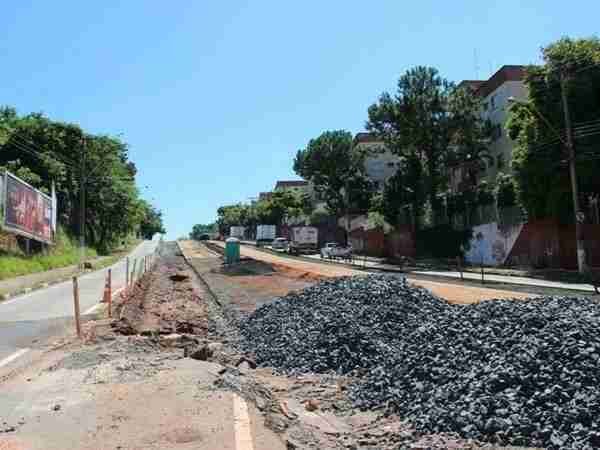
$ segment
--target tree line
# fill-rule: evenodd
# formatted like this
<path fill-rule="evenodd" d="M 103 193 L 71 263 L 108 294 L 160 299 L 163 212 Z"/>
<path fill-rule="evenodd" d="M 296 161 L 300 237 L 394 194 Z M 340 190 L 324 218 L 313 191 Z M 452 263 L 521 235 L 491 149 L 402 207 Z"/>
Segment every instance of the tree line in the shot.
<path fill-rule="evenodd" d="M 85 186 L 85 218 L 86 242 L 104 253 L 119 245 L 125 237 L 137 232 L 147 239 L 156 233 L 164 233 L 161 211 L 141 198 L 135 183 L 137 169 L 134 163 L 128 159 L 128 145 L 118 137 L 88 133 L 77 125 L 53 120 L 38 112 L 21 116 L 11 107 L 1 107 L 0 112 L 0 168 L 11 172 L 36 188 L 48 194 L 54 182 L 57 200 L 57 222 L 68 234 L 75 236 L 79 234 L 81 217 L 80 194 Z M 82 161 L 86 169 L 82 172 Z"/>
<path fill-rule="evenodd" d="M 399 77 L 395 91 L 383 92 L 367 112 L 366 129 L 384 145 L 380 148 L 369 148 L 358 145 L 350 132 L 343 130 L 326 131 L 309 141 L 305 147 L 297 151 L 292 165 L 295 173 L 310 183 L 316 196 L 324 201 L 327 213 L 336 218 L 349 214 L 367 212 L 376 223 L 397 226 L 401 223 L 410 223 L 417 231 L 451 223 L 453 217 L 467 218 L 480 207 L 512 208 L 521 209 L 532 218 L 557 218 L 571 222 L 573 214 L 564 142 L 565 133 L 559 73 L 569 74 L 566 87 L 569 94 L 577 153 L 577 170 L 581 191 L 587 194 L 600 195 L 600 89 L 600 41 L 594 37 L 587 39 L 564 38 L 542 49 L 543 65 L 526 67 L 524 82 L 528 90 L 527 100 L 508 106 L 508 119 L 505 130 L 513 141 L 512 171 L 500 172 L 494 182 L 489 184 L 478 175 L 493 159 L 488 147 L 496 130 L 490 121 L 482 119 L 483 99 L 468 85 L 457 85 L 445 78 L 433 67 L 420 66 L 409 69 Z M 249 205 L 239 204 L 219 207 L 217 222 L 223 231 L 229 225 L 251 226 L 260 223 L 280 223 L 301 213 L 316 213 L 308 207 L 309 199 L 305 199 L 305 206 L 298 206 L 298 200 L 275 192 L 274 199 Z M 365 158 L 387 150 L 398 157 L 397 170 L 380 192 L 365 173 Z M 458 189 L 450 189 L 451 176 L 460 170 Z M 462 224 L 468 229 L 469 220 L 465 219 Z"/>
<path fill-rule="evenodd" d="M 564 141 L 565 134 L 559 73 L 566 72 L 575 142 L 577 153 L 577 173 L 582 192 L 598 196 L 600 192 L 600 96 L 600 41 L 596 37 L 587 39 L 562 39 L 542 49 L 543 65 L 526 67 L 525 83 L 529 93 L 527 100 L 509 106 L 506 130 L 514 143 L 511 175 L 501 172 L 491 186 L 477 176 L 493 159 L 488 149 L 494 129 L 489 120 L 482 119 L 483 99 L 468 86 L 457 86 L 431 67 L 415 67 L 402 74 L 393 93 L 385 92 L 368 109 L 367 130 L 384 143 L 384 147 L 399 158 L 398 170 L 385 185 L 382 194 L 377 193 L 366 176 L 364 162 L 368 154 L 353 142 L 352 135 L 344 130 L 326 131 L 298 151 L 294 161 L 294 170 L 298 175 L 311 182 L 325 200 L 329 212 L 338 217 L 349 211 L 368 211 L 395 226 L 403 219 L 410 220 L 417 230 L 446 222 L 451 216 L 468 214 L 480 206 L 495 204 L 499 207 L 520 206 L 533 218 L 555 218 L 572 221 L 573 213 Z M 449 184 L 452 171 L 458 167 L 462 172 L 460 189 L 451 192 Z M 384 149 L 372 149 L 371 155 Z"/>

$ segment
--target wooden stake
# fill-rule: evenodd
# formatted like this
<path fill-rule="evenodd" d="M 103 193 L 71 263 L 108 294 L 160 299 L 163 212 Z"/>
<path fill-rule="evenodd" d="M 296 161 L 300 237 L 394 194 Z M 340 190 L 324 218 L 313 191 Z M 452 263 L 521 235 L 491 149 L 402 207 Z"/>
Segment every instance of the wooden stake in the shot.
<path fill-rule="evenodd" d="M 109 300 L 107 300 L 107 296 L 108 290 L 107 292 L 108 286 L 108 281 L 107 277 L 105 277 L 105 281 L 101 303 L 105 303 Z"/>
<path fill-rule="evenodd" d="M 81 322 L 80 313 L 79 296 L 78 281 L 76 276 L 72 277 L 73 285 L 74 309 L 76 328 L 78 338 L 81 338 L 82 334 L 81 333 Z"/>
<path fill-rule="evenodd" d="M 111 318 L 112 316 L 112 272 L 110 267 L 108 270 L 107 293 L 108 309 L 108 317 Z"/>
<path fill-rule="evenodd" d="M 129 281 L 130 271 L 129 273 L 130 265 L 130 261 L 128 256 L 126 259 L 126 289 L 129 285 Z"/>

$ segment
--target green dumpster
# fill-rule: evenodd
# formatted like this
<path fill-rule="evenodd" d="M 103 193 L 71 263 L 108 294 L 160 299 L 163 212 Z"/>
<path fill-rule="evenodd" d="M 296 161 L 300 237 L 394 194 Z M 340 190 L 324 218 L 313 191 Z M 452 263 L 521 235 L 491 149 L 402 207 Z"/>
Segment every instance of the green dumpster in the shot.
<path fill-rule="evenodd" d="M 225 262 L 228 264 L 232 264 L 240 261 L 240 241 L 236 238 L 231 237 L 226 240 L 225 251 Z"/>

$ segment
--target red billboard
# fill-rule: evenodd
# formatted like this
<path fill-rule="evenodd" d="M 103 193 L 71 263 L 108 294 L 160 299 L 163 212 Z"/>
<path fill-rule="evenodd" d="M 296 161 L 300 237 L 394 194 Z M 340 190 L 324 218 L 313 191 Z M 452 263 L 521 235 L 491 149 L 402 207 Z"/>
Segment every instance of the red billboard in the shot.
<path fill-rule="evenodd" d="M 18 178 L 11 174 L 6 172 L 4 187 L 4 215 L 3 228 L 11 232 L 22 235 L 29 238 L 51 244 L 53 242 L 52 213 L 52 199 L 48 196 L 37 190 Z"/>

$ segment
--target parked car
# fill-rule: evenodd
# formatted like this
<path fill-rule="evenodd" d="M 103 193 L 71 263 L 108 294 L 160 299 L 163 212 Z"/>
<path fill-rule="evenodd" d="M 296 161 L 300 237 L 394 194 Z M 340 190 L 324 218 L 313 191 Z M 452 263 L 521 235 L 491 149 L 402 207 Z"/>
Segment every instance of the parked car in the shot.
<path fill-rule="evenodd" d="M 280 250 L 287 251 L 289 244 L 288 240 L 285 238 L 279 237 L 274 239 L 271 245 L 272 249 L 275 250 Z"/>
<path fill-rule="evenodd" d="M 321 258 L 335 259 L 339 258 L 346 259 L 352 259 L 352 246 L 345 247 L 339 244 L 334 242 L 329 242 L 331 243 L 326 243 L 324 247 L 320 251 Z"/>

